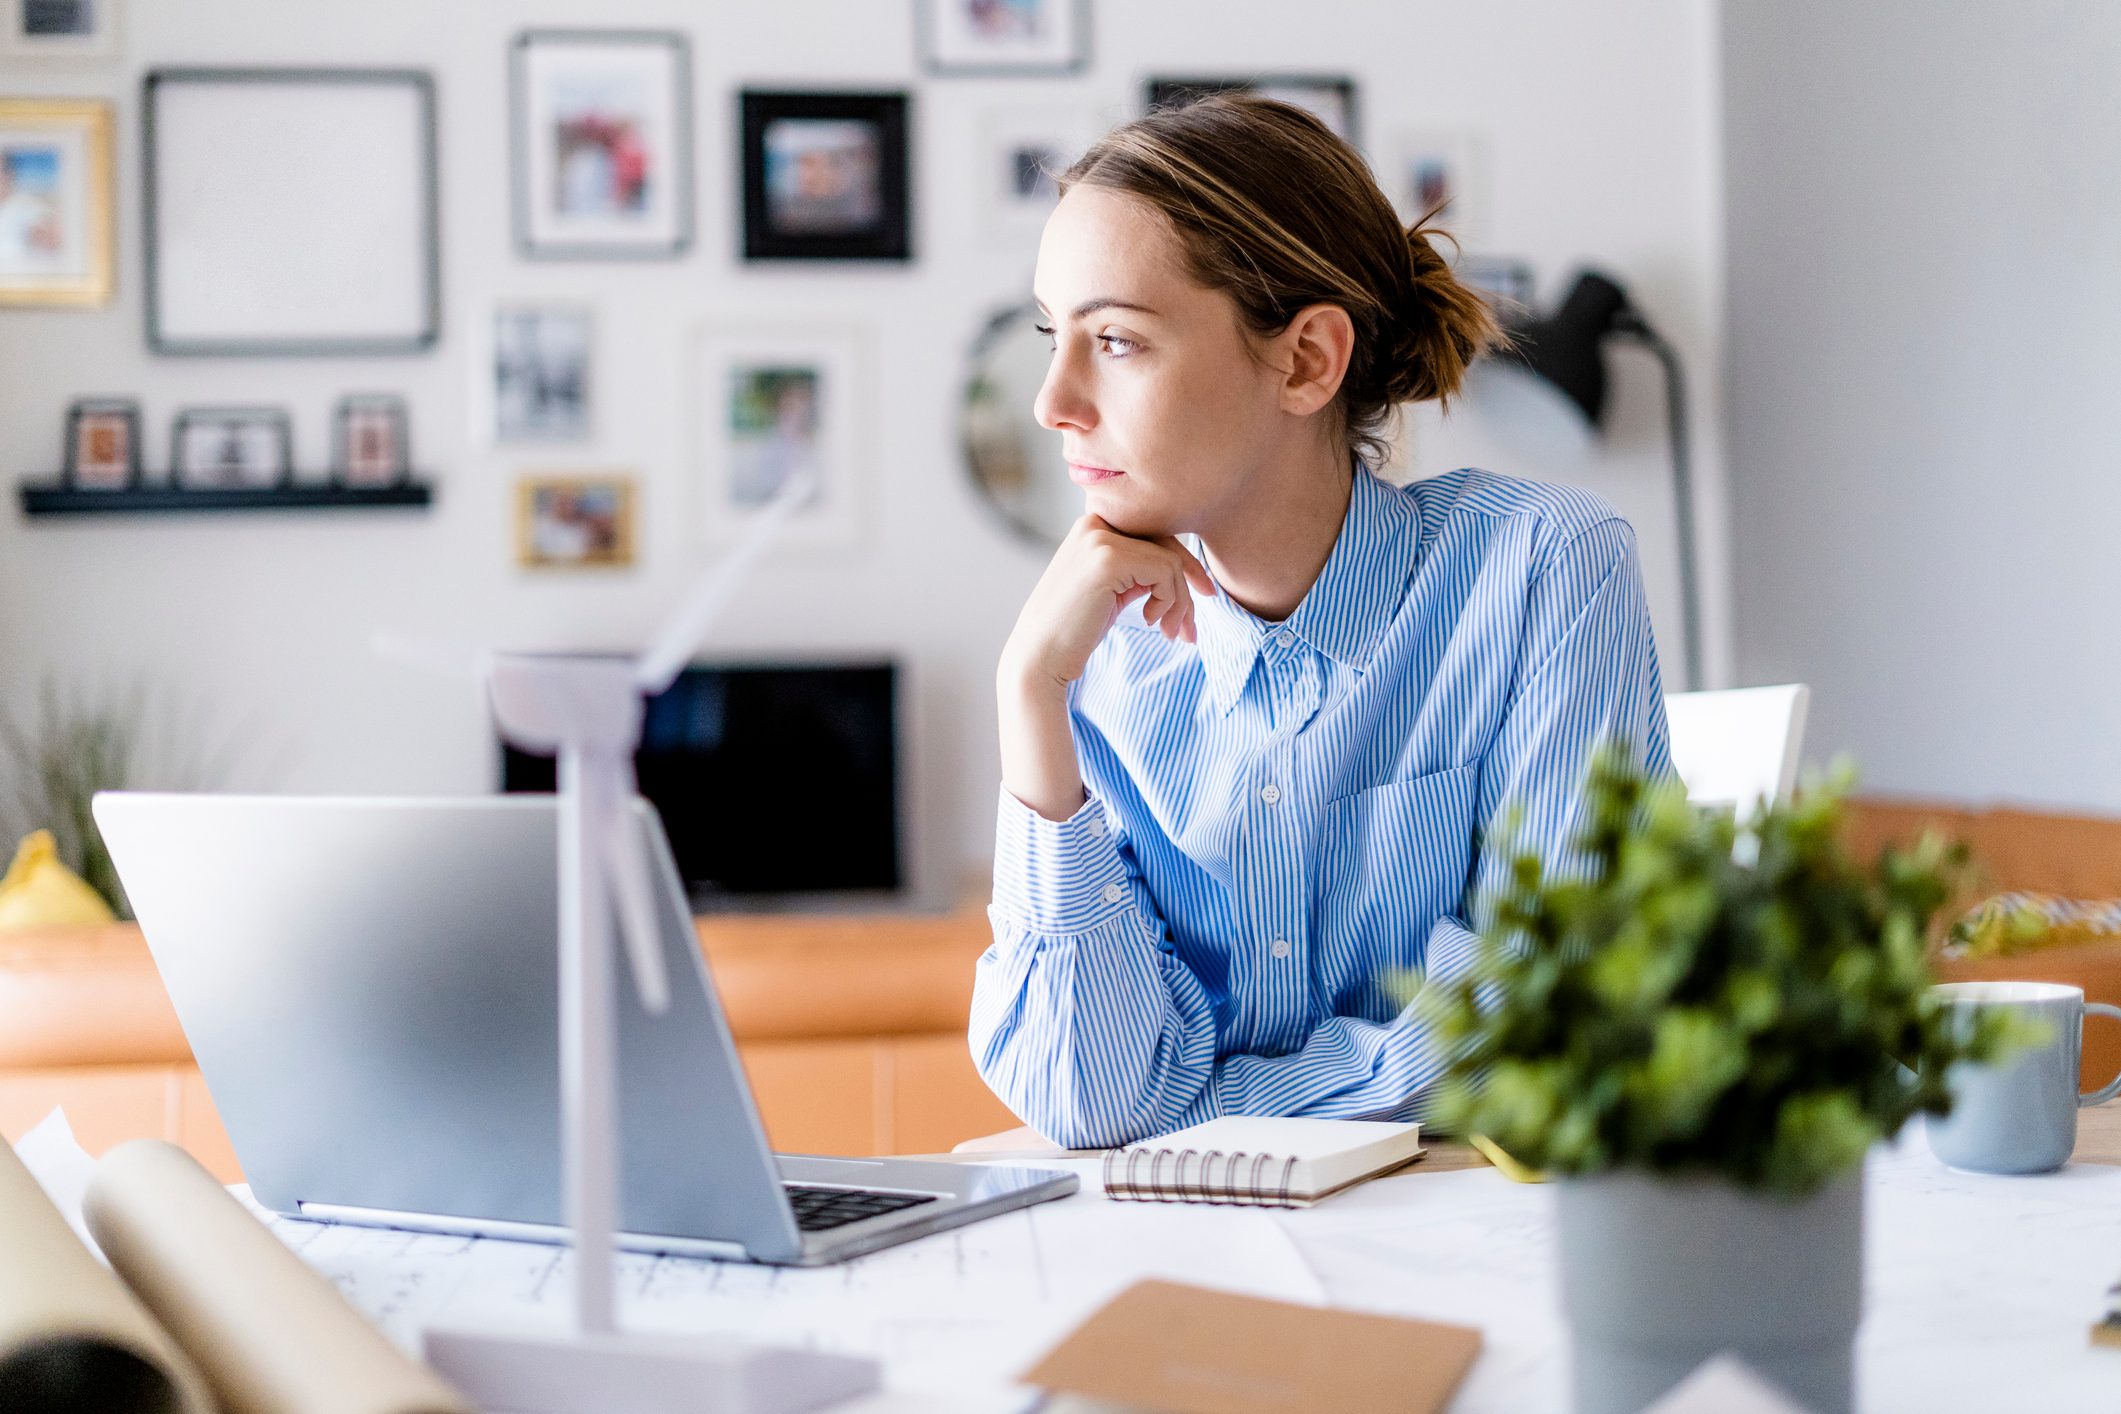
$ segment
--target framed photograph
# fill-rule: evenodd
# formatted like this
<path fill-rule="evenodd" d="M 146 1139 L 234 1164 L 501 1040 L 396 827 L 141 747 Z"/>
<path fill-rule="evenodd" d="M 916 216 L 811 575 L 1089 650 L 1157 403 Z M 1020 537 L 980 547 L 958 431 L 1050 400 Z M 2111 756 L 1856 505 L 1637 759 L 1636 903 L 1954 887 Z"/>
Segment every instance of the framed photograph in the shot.
<path fill-rule="evenodd" d="M 783 328 L 748 330 L 709 328 L 699 335 L 697 405 L 704 411 L 698 435 L 703 534 L 711 544 L 736 540 L 793 475 L 805 474 L 813 483 L 812 495 L 784 526 L 782 540 L 793 545 L 845 545 L 856 538 L 855 431 L 861 420 L 857 338 L 850 331 Z"/>
<path fill-rule="evenodd" d="M 907 96 L 902 93 L 823 93 L 745 92 L 741 99 L 744 206 L 744 255 L 747 260 L 910 260 L 908 205 Z"/>
<path fill-rule="evenodd" d="M 116 53 L 120 0 L 0 0 L 0 57 L 101 59 Z"/>
<path fill-rule="evenodd" d="M 635 561 L 635 482 L 631 476 L 612 474 L 526 475 L 517 485 L 517 560 L 525 569 L 589 569 L 630 567 Z"/>
<path fill-rule="evenodd" d="M 410 476 L 409 416 L 403 399 L 392 394 L 351 394 L 342 398 L 335 409 L 333 471 L 336 484 L 348 487 L 380 487 L 400 484 Z"/>
<path fill-rule="evenodd" d="M 1395 139 L 1388 169 L 1380 173 L 1381 183 L 1407 225 L 1432 215 L 1438 225 L 1452 236 L 1462 252 L 1482 248 L 1489 242 L 1487 177 L 1484 139 L 1480 133 L 1462 130 L 1401 133 Z M 1448 243 L 1439 248 L 1447 259 L 1456 258 Z"/>
<path fill-rule="evenodd" d="M 1251 78 L 1151 78 L 1146 85 L 1146 103 L 1151 109 L 1179 105 L 1218 92 L 1246 92 L 1292 104 L 1316 115 L 1327 127 L 1352 145 L 1359 147 L 1355 82 L 1346 76 L 1265 75 Z"/>
<path fill-rule="evenodd" d="M 1087 66 L 1089 54 L 1090 5 L 1087 0 L 914 0 L 923 64 L 929 72 L 940 75 L 1020 75 L 1073 73 Z"/>
<path fill-rule="evenodd" d="M 1461 256 L 1455 265 L 1455 273 L 1465 283 L 1483 293 L 1507 319 L 1521 317 L 1531 311 L 1534 294 L 1534 272 L 1532 266 L 1522 259 L 1468 253 Z"/>
<path fill-rule="evenodd" d="M 514 40 L 512 71 L 514 227 L 518 248 L 525 256 L 555 258 L 669 258 L 684 252 L 693 236 L 689 46 L 677 31 L 526 30 Z"/>
<path fill-rule="evenodd" d="M 593 317 L 587 305 L 511 304 L 496 308 L 493 324 L 492 390 L 494 411 L 493 436 L 499 442 L 580 442 L 590 437 Z"/>
<path fill-rule="evenodd" d="M 147 338 L 152 351 L 186 355 L 274 355 L 392 354 L 425 351 L 438 338 L 440 310 L 434 86 L 424 71 L 368 69 L 161 69 L 145 78 L 144 154 Z"/>
<path fill-rule="evenodd" d="M 997 236 L 1036 238 L 1058 199 L 1057 178 L 1095 141 L 1099 128 L 1092 114 L 1082 110 L 1054 109 L 1050 110 L 1013 110 L 988 114 L 977 130 L 982 169 L 981 183 L 990 227 Z"/>
<path fill-rule="evenodd" d="M 63 485 L 73 489 L 114 490 L 127 489 L 139 485 L 141 466 L 139 405 L 131 399 L 95 398 L 76 400 L 68 409 Z"/>
<path fill-rule="evenodd" d="M 113 293 L 112 105 L 100 101 L 0 98 L 0 306 L 94 306 L 108 303 Z"/>
<path fill-rule="evenodd" d="M 291 423 L 284 409 L 260 408 L 196 408 L 179 411 L 172 440 L 171 477 L 176 486 L 192 489 L 255 489 L 285 486 L 291 479 Z"/>

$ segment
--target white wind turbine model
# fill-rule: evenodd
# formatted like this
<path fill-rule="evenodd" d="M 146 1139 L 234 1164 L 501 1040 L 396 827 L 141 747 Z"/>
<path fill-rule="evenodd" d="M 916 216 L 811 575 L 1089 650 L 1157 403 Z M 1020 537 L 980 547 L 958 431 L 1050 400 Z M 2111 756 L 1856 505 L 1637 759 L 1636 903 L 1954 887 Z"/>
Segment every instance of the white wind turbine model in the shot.
<path fill-rule="evenodd" d="M 540 1331 L 427 1331 L 426 1359 L 481 1406 L 521 1414 L 780 1414 L 812 1409 L 877 1388 L 879 1370 L 873 1360 L 747 1345 L 724 1337 L 647 1335 L 620 1330 L 614 1308 L 618 1128 L 615 1110 L 615 989 L 611 924 L 615 912 L 641 1005 L 653 1016 L 668 1009 L 670 988 L 657 929 L 651 867 L 629 805 L 637 789 L 632 767 L 647 697 L 668 687 L 779 529 L 811 490 L 808 479 L 791 479 L 725 561 L 709 569 L 640 659 L 489 652 L 476 657 L 501 734 L 521 749 L 558 755 L 559 1051 L 565 1212 L 575 1254 L 572 1328 Z M 394 656 L 436 661 L 434 652 L 385 641 L 378 646 Z"/>

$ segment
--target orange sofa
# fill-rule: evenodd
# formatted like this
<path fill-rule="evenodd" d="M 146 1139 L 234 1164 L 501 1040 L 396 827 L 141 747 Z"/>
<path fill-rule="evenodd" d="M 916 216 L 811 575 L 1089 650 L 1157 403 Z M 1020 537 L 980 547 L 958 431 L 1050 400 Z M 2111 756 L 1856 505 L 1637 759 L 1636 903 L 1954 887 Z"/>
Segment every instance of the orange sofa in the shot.
<path fill-rule="evenodd" d="M 1928 829 L 1967 843 L 1976 870 L 1974 896 L 2023 891 L 2080 899 L 2121 899 L 2121 819 L 2008 808 L 1963 808 L 1923 802 L 1872 800 L 1852 802 L 1848 838 L 1852 850 L 1866 859 L 1890 843 L 1906 843 Z M 2057 982 L 2081 987 L 2090 999 L 2121 1005 L 2121 939 L 2055 947 L 2004 958 L 1941 961 L 1938 971 L 1944 980 L 2013 980 Z M 2085 1023 L 2081 1081 L 2086 1089 L 2103 1084 L 2121 1072 L 2121 1024 L 2096 1016 Z"/>
<path fill-rule="evenodd" d="M 936 916 L 725 916 L 699 919 L 700 937 L 773 1145 L 787 1151 L 844 1154 L 940 1152 L 967 1138 L 1014 1126 L 1018 1121 L 984 1086 L 972 1066 L 964 1039 L 974 961 L 990 940 L 982 907 L 972 903 Z M 57 1105 L 64 1105 L 83 1146 L 95 1154 L 129 1137 L 156 1136 L 179 1142 L 227 1182 L 241 1178 L 234 1155 L 136 925 L 0 934 L 0 1133 L 14 1141 Z"/>
<path fill-rule="evenodd" d="M 941 1152 L 966 1139 L 1010 1129 L 1020 1123 L 978 1080 L 964 1040 L 974 961 L 991 939 L 982 904 L 976 898 L 941 916 L 722 916 L 699 919 L 700 937 L 774 1145 L 788 1151 L 849 1154 Z M 62 1103 L 91 1153 L 131 1137 L 155 1134 L 183 1144 L 226 1180 L 238 1178 L 235 1159 L 135 926 L 0 934 L 0 1133 L 13 1140 Z M 2083 898 L 2121 898 L 2121 820 L 1899 801 L 1852 801 L 1848 841 L 1862 855 L 1931 826 L 1968 841 L 1982 870 L 1981 891 L 2033 890 Z M 2121 940 L 1993 961 L 1946 963 L 1945 976 L 2070 981 L 2095 998 L 2121 1004 Z M 2085 1074 L 2103 1081 L 2121 1068 L 2121 1027 L 2096 1019 L 2086 1030 Z"/>

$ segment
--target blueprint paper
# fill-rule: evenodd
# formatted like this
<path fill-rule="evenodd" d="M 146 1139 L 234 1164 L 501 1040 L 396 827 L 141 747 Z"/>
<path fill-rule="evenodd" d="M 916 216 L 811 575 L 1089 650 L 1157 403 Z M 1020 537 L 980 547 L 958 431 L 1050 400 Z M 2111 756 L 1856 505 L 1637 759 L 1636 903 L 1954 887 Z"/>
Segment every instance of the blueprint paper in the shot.
<path fill-rule="evenodd" d="M 894 1385 L 939 1388 L 1006 1383 L 1097 1306 L 1137 1279 L 1155 1276 L 1287 1299 L 1317 1301 L 1324 1294 L 1293 1245 L 1265 1214 L 1210 1208 L 1184 1214 L 1079 1195 L 986 1220 L 821 1269 L 777 1268 L 685 1257 L 621 1254 L 620 1317 L 630 1329 L 678 1333 L 711 1331 L 760 1342 L 877 1356 L 886 1362 Z M 284 1242 L 329 1278 L 401 1348 L 412 1350 L 428 1326 L 558 1328 L 568 1319 L 572 1253 L 557 1247 L 296 1220 L 253 1209 Z"/>

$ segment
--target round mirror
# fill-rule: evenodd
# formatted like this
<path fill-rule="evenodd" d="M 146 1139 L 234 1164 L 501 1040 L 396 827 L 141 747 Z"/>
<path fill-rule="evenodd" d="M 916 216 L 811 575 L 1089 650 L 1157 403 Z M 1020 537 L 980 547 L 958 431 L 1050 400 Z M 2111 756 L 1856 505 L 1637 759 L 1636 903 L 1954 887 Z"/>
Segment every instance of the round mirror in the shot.
<path fill-rule="evenodd" d="M 1027 302 L 1001 310 L 991 319 L 973 344 L 960 424 L 967 465 L 980 492 L 1009 525 L 1026 538 L 1046 548 L 1057 544 L 1083 511 L 1082 492 L 1069 480 L 1056 433 L 1039 425 L 1032 411 L 1051 359 L 1051 342 L 1035 328 L 1041 317 L 1035 305 Z"/>

